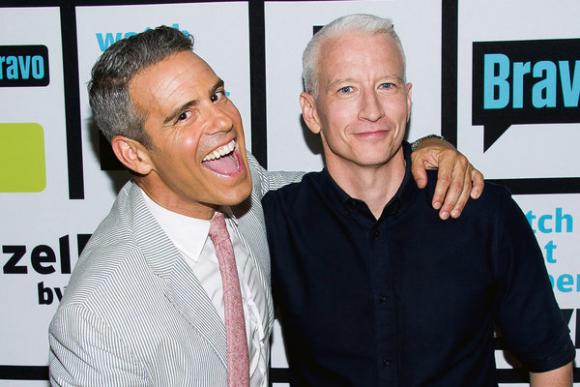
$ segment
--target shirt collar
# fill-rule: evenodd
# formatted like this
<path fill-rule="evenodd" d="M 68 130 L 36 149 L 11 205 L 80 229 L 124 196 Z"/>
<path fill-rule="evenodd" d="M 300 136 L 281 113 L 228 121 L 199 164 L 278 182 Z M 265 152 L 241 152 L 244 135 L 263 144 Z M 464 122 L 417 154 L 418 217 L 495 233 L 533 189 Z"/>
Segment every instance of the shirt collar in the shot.
<path fill-rule="evenodd" d="M 210 225 L 210 221 L 186 216 L 169 210 L 161 206 L 151 199 L 143 190 L 139 188 L 142 193 L 144 201 L 154 217 L 167 235 L 177 248 L 185 252 L 195 260 L 198 259 L 208 238 Z M 224 207 L 220 209 L 226 217 L 231 219 L 236 225 L 238 220 L 233 215 L 230 207 Z"/>
<path fill-rule="evenodd" d="M 418 189 L 414 184 L 411 173 L 411 151 L 410 144 L 405 141 L 402 143 L 405 162 L 405 172 L 403 180 L 400 186 L 395 194 L 387 204 L 383 210 L 381 217 L 392 215 L 397 213 L 410 204 Z M 358 199 L 352 197 L 343 190 L 339 186 L 330 175 L 326 167 L 322 172 L 322 188 L 331 199 L 339 203 L 349 212 L 354 208 L 363 208 L 370 214 L 368 208 L 364 202 Z"/>
<path fill-rule="evenodd" d="M 232 208 L 228 206 L 222 206 L 220 209 L 220 211 L 224 213 L 226 219 L 230 219 L 234 224 L 238 225 L 239 220 L 238 219 L 233 212 Z"/>

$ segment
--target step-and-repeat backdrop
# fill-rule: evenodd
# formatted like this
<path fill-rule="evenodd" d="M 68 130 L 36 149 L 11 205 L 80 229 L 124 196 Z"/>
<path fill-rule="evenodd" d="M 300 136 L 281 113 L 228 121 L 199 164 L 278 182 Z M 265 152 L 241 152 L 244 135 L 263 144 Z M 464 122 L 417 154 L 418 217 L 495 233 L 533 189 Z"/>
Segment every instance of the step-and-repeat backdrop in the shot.
<path fill-rule="evenodd" d="M 195 37 L 195 49 L 226 82 L 230 97 L 241 111 L 252 152 L 271 170 L 319 170 L 322 166 L 319 141 L 301 125 L 298 98 L 301 88 L 301 53 L 314 31 L 336 17 L 351 13 L 372 13 L 393 19 L 406 51 L 408 80 L 415 84 L 410 140 L 429 133 L 441 133 L 490 178 L 510 187 L 534 231 L 544 255 L 553 288 L 577 348 L 580 342 L 576 327 L 580 322 L 580 239 L 575 222 L 580 214 L 580 123 L 580 25 L 577 20 L 580 4 L 575 0 L 561 0 L 549 4 L 542 0 L 402 1 L 258 1 L 212 2 L 88 1 L 0 1 L 0 310 L 0 386 L 47 386 L 47 326 L 65 290 L 72 269 L 93 230 L 108 211 L 120 186 L 128 177 L 115 161 L 105 141 L 91 126 L 86 87 L 92 64 L 109 45 L 130 35 L 165 23 Z M 272 385 L 283 386 L 287 380 L 287 366 L 280 329 L 276 326 L 273 338 Z M 496 353 L 501 386 L 524 385 L 520 374 L 512 370 L 499 347 Z"/>

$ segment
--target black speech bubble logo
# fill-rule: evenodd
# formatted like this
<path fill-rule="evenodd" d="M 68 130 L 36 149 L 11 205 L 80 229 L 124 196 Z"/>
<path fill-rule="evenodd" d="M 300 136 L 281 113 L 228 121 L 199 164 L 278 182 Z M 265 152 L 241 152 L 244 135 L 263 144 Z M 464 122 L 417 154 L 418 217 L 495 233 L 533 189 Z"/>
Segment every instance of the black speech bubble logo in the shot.
<path fill-rule="evenodd" d="M 555 40 L 473 42 L 473 76 L 472 125 L 484 125 L 484 152 L 498 140 L 512 124 L 575 123 L 580 121 L 579 97 L 580 93 L 580 39 L 561 39 Z"/>

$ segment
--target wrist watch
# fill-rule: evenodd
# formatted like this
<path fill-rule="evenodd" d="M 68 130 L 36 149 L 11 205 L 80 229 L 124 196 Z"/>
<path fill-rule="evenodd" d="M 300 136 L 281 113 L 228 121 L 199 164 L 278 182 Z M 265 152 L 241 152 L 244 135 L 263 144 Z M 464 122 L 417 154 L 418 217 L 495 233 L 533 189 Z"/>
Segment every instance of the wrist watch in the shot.
<path fill-rule="evenodd" d="M 434 134 L 430 134 L 420 138 L 411 143 L 411 151 L 414 152 L 422 143 L 424 141 L 428 139 L 437 139 L 445 141 L 445 138 L 442 136 Z"/>

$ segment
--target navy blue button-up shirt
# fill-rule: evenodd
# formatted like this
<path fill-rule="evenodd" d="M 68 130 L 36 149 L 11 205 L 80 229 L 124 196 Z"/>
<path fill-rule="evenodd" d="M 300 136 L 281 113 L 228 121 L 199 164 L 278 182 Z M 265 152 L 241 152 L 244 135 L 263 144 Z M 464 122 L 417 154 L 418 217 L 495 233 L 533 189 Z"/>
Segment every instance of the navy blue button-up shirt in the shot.
<path fill-rule="evenodd" d="M 551 289 L 541 252 L 525 217 L 505 189 L 488 184 L 481 199 L 469 201 L 460 219 L 441 221 L 431 205 L 435 176 L 431 175 L 428 189 L 419 190 L 410 175 L 410 150 L 405 143 L 406 175 L 401 187 L 377 221 L 363 201 L 352 198 L 339 188 L 326 171 L 307 174 L 301 182 L 270 193 L 263 200 L 272 260 L 272 282 L 276 306 L 282 326 L 294 386 L 443 386 L 495 386 L 494 330 L 500 331 L 510 350 L 533 371 L 545 371 L 564 365 L 574 358 L 575 352 Z"/>

